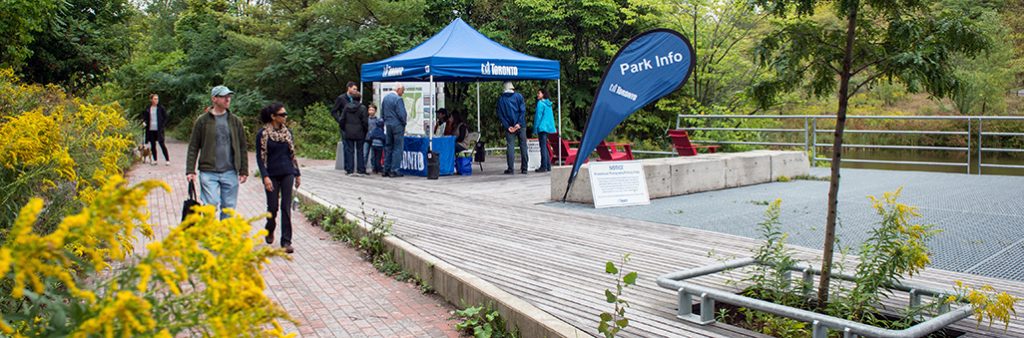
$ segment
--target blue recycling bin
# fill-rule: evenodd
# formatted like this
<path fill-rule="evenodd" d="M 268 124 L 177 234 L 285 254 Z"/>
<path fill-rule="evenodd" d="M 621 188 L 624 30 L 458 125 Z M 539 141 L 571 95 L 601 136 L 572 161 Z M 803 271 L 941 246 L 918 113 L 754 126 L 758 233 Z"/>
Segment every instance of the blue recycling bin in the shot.
<path fill-rule="evenodd" d="M 430 148 L 430 138 L 422 136 L 410 136 L 408 135 L 404 137 L 404 150 L 403 157 L 399 172 L 405 175 L 410 175 L 427 177 L 427 154 Z M 433 151 L 439 155 L 439 173 L 442 177 L 454 174 L 454 167 L 455 157 L 454 152 L 455 138 L 452 136 L 435 136 L 433 139 Z"/>

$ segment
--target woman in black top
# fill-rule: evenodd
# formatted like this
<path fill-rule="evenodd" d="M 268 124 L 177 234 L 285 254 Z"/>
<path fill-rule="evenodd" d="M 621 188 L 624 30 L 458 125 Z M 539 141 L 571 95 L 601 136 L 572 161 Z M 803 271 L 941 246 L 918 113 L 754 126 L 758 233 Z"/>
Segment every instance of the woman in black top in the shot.
<path fill-rule="evenodd" d="M 267 195 L 268 211 L 271 215 L 266 224 L 267 235 L 265 239 L 267 244 L 273 244 L 277 213 L 281 212 L 281 245 L 287 253 L 293 253 L 291 239 L 292 231 L 290 215 L 292 199 L 292 186 L 299 188 L 301 181 L 299 168 L 295 155 L 294 139 L 286 124 L 287 114 L 283 104 L 275 102 L 263 108 L 260 113 L 261 122 L 265 125 L 258 131 L 256 138 L 256 159 Z"/>
<path fill-rule="evenodd" d="M 150 145 L 152 157 L 152 165 L 157 165 L 157 150 L 156 146 L 159 144 L 165 159 L 165 165 L 170 165 L 168 151 L 165 145 L 164 131 L 167 123 L 167 114 L 165 108 L 159 104 L 159 96 L 155 93 L 150 95 L 150 104 L 146 109 L 141 112 L 140 117 L 145 127 L 145 142 Z"/>

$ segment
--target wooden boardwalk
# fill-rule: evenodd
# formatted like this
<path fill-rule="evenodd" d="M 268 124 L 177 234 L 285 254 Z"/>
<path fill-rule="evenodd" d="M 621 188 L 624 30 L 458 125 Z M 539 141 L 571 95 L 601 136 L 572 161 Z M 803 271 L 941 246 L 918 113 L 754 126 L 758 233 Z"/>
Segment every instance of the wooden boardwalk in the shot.
<path fill-rule="evenodd" d="M 357 214 L 363 202 L 368 212 L 386 213 L 395 223 L 393 229 L 395 235 L 447 262 L 479 277 L 586 332 L 597 334 L 598 313 L 612 309 L 604 301 L 603 290 L 614 287 L 614 281 L 604 271 L 604 261 L 617 260 L 624 253 L 631 253 L 633 258 L 625 269 L 639 272 L 638 286 L 628 290 L 624 296 L 633 306 L 626 312 L 632 323 L 620 336 L 629 337 L 756 337 L 762 336 L 720 324 L 701 326 L 675 319 L 676 293 L 658 287 L 654 279 L 665 273 L 716 263 L 724 259 L 749 256 L 757 241 L 742 237 L 682 227 L 595 214 L 544 206 L 550 193 L 548 174 L 501 175 L 504 165 L 503 159 L 489 159 L 484 172 L 467 177 L 451 176 L 434 181 L 419 177 L 389 178 L 375 177 L 349 177 L 331 167 L 310 167 L 303 170 L 303 190 Z M 1024 297 L 1024 283 L 930 269 L 914 278 L 915 282 L 951 289 L 953 280 L 960 279 L 975 284 L 988 284 Z M 957 325 L 957 329 L 970 331 L 972 337 L 1024 337 L 1024 324 L 1017 322 L 1006 333 L 998 323 L 990 332 L 985 324 L 977 329 L 973 321 L 965 320 Z M 725 282 L 743 278 L 737 273 L 704 277 L 697 282 L 731 290 Z M 794 247 L 800 257 L 812 257 L 814 250 Z M 907 304 L 904 300 L 895 299 L 893 304 Z"/>

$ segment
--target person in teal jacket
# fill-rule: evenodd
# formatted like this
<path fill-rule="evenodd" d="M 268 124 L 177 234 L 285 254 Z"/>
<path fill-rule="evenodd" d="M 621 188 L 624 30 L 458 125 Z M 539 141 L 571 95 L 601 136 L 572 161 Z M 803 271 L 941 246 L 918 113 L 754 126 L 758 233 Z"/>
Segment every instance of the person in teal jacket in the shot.
<path fill-rule="evenodd" d="M 534 124 L 534 133 L 538 135 L 541 154 L 541 166 L 535 171 L 539 173 L 551 171 L 551 158 L 548 146 L 547 147 L 548 134 L 557 132 L 554 121 L 552 103 L 548 97 L 547 91 L 540 89 L 537 94 L 537 103 Z"/>

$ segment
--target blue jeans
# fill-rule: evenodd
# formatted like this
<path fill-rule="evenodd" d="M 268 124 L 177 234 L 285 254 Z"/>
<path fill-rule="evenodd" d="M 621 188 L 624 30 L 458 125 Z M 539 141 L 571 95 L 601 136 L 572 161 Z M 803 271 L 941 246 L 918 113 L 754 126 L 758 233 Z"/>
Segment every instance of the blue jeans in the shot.
<path fill-rule="evenodd" d="M 520 128 L 516 133 L 508 133 L 506 129 L 505 135 L 507 147 L 507 162 L 508 170 L 514 171 L 514 153 L 515 147 L 514 142 L 518 137 L 521 162 L 521 170 L 525 172 L 528 166 L 528 160 L 527 145 L 526 132 L 525 128 Z"/>
<path fill-rule="evenodd" d="M 550 171 L 551 167 L 550 159 L 551 160 L 550 152 L 547 145 L 548 139 L 548 133 L 544 132 L 538 132 L 538 138 L 540 149 L 540 169 Z"/>
<path fill-rule="evenodd" d="M 201 187 L 201 198 L 204 204 L 217 206 L 220 213 L 220 219 L 225 219 L 229 217 L 223 210 L 228 208 L 235 209 L 237 202 L 239 184 L 239 177 L 236 171 L 232 170 L 220 173 L 202 171 L 198 174 Z"/>
<path fill-rule="evenodd" d="M 404 146 L 404 132 L 405 126 L 397 125 L 386 125 L 386 132 L 385 161 L 384 168 L 385 172 L 392 173 L 397 173 L 403 160 Z"/>
<path fill-rule="evenodd" d="M 355 140 L 349 139 L 344 139 L 344 168 L 347 174 L 352 174 L 354 165 L 357 173 L 365 173 L 366 171 L 365 159 L 363 149 L 364 140 L 360 139 Z M 355 162 L 353 162 L 353 157 L 356 157 Z"/>

